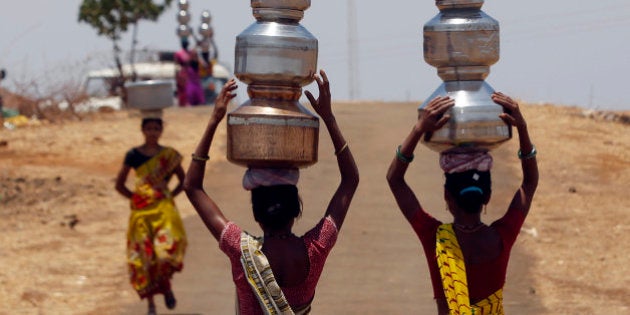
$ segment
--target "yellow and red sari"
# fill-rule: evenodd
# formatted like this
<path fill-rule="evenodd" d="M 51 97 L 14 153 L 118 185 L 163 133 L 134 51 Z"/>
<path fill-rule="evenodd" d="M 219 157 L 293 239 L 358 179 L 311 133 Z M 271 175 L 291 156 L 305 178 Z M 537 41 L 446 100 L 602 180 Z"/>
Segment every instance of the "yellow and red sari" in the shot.
<path fill-rule="evenodd" d="M 504 315 L 503 305 L 502 288 L 487 298 L 471 305 L 468 288 L 466 269 L 463 255 L 456 236 L 454 232 L 451 224 L 443 224 L 438 227 L 436 241 L 436 255 L 445 295 L 450 312 L 450 315 Z"/>
<path fill-rule="evenodd" d="M 131 200 L 131 210 L 127 235 L 127 258 L 130 280 L 133 287 L 142 298 L 170 290 L 170 280 L 174 272 L 182 270 L 187 241 L 183 224 L 170 192 L 167 186 L 168 181 L 181 162 L 182 158 L 178 152 L 171 148 L 165 148 L 135 169 L 136 184 L 133 196 Z"/>

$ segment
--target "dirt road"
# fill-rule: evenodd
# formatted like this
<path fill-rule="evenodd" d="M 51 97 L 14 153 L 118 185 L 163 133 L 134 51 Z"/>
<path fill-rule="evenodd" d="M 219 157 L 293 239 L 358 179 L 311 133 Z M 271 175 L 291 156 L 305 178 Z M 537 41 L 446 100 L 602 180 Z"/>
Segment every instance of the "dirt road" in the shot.
<path fill-rule="evenodd" d="M 313 309 L 313 314 L 433 314 L 435 310 L 426 263 L 419 241 L 399 211 L 385 181 L 385 174 L 396 147 L 414 124 L 416 104 L 396 104 L 384 112 L 382 104 L 355 104 L 336 109 L 337 118 L 354 154 L 361 173 L 361 182 L 336 246 L 330 256 L 319 284 Z M 198 218 L 194 215 L 186 219 L 186 225 L 191 234 L 191 246 L 185 272 L 176 278 L 176 288 L 182 302 L 176 314 L 232 314 L 234 309 L 234 289 L 227 259 Z M 336 162 L 327 132 L 323 128 L 320 138 L 319 163 L 302 171 L 299 187 L 304 203 L 304 213 L 297 226 L 297 231 L 304 232 L 320 219 L 339 180 Z M 207 174 L 206 189 L 216 197 L 229 218 L 255 232 L 261 231 L 252 221 L 251 207 L 248 194 L 239 186 L 244 169 L 219 159 Z M 448 219 L 442 196 L 443 175 L 437 164 L 437 154 L 422 146 L 409 172 L 408 180 L 413 184 L 426 207 L 442 219 Z M 506 205 L 519 181 L 511 175 L 511 168 L 499 166 L 495 169 L 498 186 L 488 218 L 498 216 Z M 508 310 L 517 310 L 521 314 L 533 314 L 538 307 L 533 299 L 526 298 L 532 284 L 523 277 L 508 289 L 507 296 L 519 296 L 518 303 L 510 301 Z M 526 262 L 512 265 L 512 273 L 527 274 Z M 517 249 L 514 260 L 521 263 L 531 259 Z M 134 304 L 127 314 L 140 314 L 145 306 Z M 497 164 L 501 164 L 502 152 L 497 152 Z M 189 207 L 184 199 L 181 207 Z"/>
<path fill-rule="evenodd" d="M 0 287 L 0 314 L 144 314 L 145 308 L 127 282 L 124 252 L 128 205 L 114 190 L 114 178 L 126 150 L 142 142 L 138 117 L 121 112 L 57 124 L 50 124 L 0 132 L 0 138 L 8 144 L 0 148 Z M 576 109 L 550 106 L 524 106 L 534 142 L 540 151 L 541 182 L 531 213 L 513 250 L 505 293 L 508 314 L 627 314 L 630 310 L 630 266 L 625 262 L 630 255 L 606 244 L 628 244 L 630 240 L 627 189 L 630 184 L 630 135 L 628 125 L 590 119 Z M 435 314 L 430 283 L 420 243 L 397 208 L 385 181 L 385 173 L 396 147 L 414 124 L 417 103 L 335 103 L 335 112 L 360 168 L 361 182 L 338 241 L 329 258 L 316 293 L 312 314 Z M 174 288 L 180 304 L 175 311 L 166 311 L 158 299 L 159 314 L 233 314 L 234 296 L 228 261 L 197 216 L 183 194 L 176 199 L 191 241 L 183 273 L 175 275 Z M 224 143 L 217 141 L 213 147 L 205 187 L 211 191 L 228 217 L 250 231 L 260 231 L 253 220 L 247 194 L 240 186 L 244 169 L 225 162 Z M 329 137 L 322 127 L 318 164 L 302 171 L 299 187 L 304 203 L 304 215 L 297 223 L 296 232 L 306 232 L 321 217 L 339 178 Z M 420 146 L 407 178 L 426 208 L 439 219 L 449 219 L 442 197 L 442 175 L 437 162 L 437 154 Z M 520 181 L 515 139 L 494 152 L 493 197 L 483 221 L 490 222 L 501 215 Z M 185 157 L 185 167 L 208 118 L 211 107 L 167 110 L 163 143 L 177 148 Z M 220 129 L 216 139 L 225 139 L 225 128 Z"/>

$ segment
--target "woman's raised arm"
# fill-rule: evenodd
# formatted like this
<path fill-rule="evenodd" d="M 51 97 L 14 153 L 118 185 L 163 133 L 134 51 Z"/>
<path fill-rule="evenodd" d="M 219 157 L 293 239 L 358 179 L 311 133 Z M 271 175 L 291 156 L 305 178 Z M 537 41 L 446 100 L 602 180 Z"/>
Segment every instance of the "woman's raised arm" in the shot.
<path fill-rule="evenodd" d="M 429 102 L 423 113 L 410 133 L 403 141 L 401 145 L 397 148 L 396 155 L 391 163 L 387 173 L 387 180 L 391 190 L 401 211 L 407 220 L 411 220 L 415 215 L 417 211 L 421 211 L 421 205 L 415 194 L 405 181 L 404 176 L 408 168 L 409 164 L 413 159 L 413 154 L 418 142 L 425 133 L 432 132 L 441 128 L 448 120 L 450 116 L 445 114 L 447 110 L 454 106 L 454 100 L 447 97 L 437 97 Z"/>
<path fill-rule="evenodd" d="M 316 100 L 310 91 L 305 92 L 306 95 L 316 112 L 322 119 L 327 128 L 334 146 L 338 165 L 341 177 L 341 181 L 328 206 L 325 215 L 330 215 L 340 230 L 359 182 L 359 172 L 349 147 L 341 132 L 331 109 L 331 95 L 329 82 L 325 72 L 321 69 L 320 76 L 314 75 L 319 88 L 319 96 Z"/>
<path fill-rule="evenodd" d="M 219 240 L 220 236 L 228 221 L 214 201 L 208 196 L 203 188 L 203 182 L 206 162 L 209 158 L 208 154 L 216 129 L 226 113 L 228 103 L 237 95 L 233 92 L 237 87 L 235 80 L 231 79 L 224 86 L 216 100 L 214 110 L 207 127 L 195 151 L 192 156 L 192 160 L 184 180 L 184 189 L 188 198 L 202 219 L 204 223 L 216 239 Z"/>
<path fill-rule="evenodd" d="M 509 209 L 517 209 L 523 211 L 526 216 L 528 214 L 532 200 L 538 185 L 539 175 L 536 157 L 537 152 L 530 139 L 526 122 L 521 113 L 518 103 L 506 95 L 499 93 L 494 93 L 492 97 L 493 101 L 504 107 L 504 113 L 499 116 L 508 124 L 516 128 L 519 136 L 519 151 L 518 155 L 521 161 L 521 165 L 523 174 L 523 178 L 522 183 L 513 198 Z"/>

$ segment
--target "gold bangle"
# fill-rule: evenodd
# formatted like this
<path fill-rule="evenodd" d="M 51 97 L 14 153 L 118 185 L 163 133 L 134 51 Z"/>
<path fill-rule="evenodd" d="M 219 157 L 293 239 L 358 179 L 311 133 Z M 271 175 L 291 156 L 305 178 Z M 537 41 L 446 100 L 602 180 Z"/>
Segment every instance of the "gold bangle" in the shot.
<path fill-rule="evenodd" d="M 191 156 L 193 161 L 200 161 L 205 162 L 209 160 L 209 156 L 200 156 L 193 153 Z"/>
<path fill-rule="evenodd" d="M 335 155 L 338 155 L 348 148 L 348 143 L 346 142 L 342 147 L 342 148 L 335 152 Z"/>

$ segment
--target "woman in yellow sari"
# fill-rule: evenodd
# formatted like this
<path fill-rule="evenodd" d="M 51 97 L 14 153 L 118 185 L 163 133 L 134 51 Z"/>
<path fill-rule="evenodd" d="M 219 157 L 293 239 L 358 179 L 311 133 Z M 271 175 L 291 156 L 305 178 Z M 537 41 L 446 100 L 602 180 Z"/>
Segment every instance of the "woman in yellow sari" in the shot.
<path fill-rule="evenodd" d="M 453 223 L 443 223 L 424 210 L 414 192 L 404 179 L 405 174 L 414 157 L 413 152 L 422 137 L 439 129 L 448 122 L 450 109 L 455 105 L 454 100 L 448 97 L 439 97 L 430 101 L 424 113 L 396 151 L 387 174 L 387 180 L 401 211 L 417 234 L 424 248 L 439 315 L 503 315 L 503 290 L 511 250 L 528 213 L 538 184 L 539 175 L 536 157 L 537 152 L 531 141 L 526 122 L 516 101 L 501 93 L 493 93 L 492 100 L 503 107 L 504 112 L 498 116 L 518 131 L 520 149 L 517 154 L 521 162 L 522 180 L 504 216 L 488 225 L 481 220 L 482 209 L 489 203 L 491 195 L 491 175 L 492 158 L 488 152 L 465 153 L 443 152 L 440 156 L 440 163 L 445 175 L 444 196 L 448 210 L 453 216 Z"/>
<path fill-rule="evenodd" d="M 174 148 L 161 146 L 158 142 L 163 130 L 163 121 L 159 118 L 145 118 L 142 122 L 142 131 L 145 138 L 145 143 L 128 151 L 116 182 L 116 190 L 130 200 L 131 210 L 127 235 L 127 257 L 130 280 L 133 287 L 142 299 L 148 299 L 148 315 L 155 315 L 156 311 L 153 297 L 157 294 L 163 294 L 167 308 L 172 309 L 177 305 L 170 283 L 173 273 L 182 270 L 187 241 L 183 224 L 173 199 L 176 195 L 182 192 L 182 184 L 185 174 L 181 165 L 182 157 Z M 125 183 L 132 167 L 135 171 L 136 178 L 134 191 L 129 190 Z M 167 185 L 174 173 L 178 180 L 177 186 L 171 191 Z"/>

